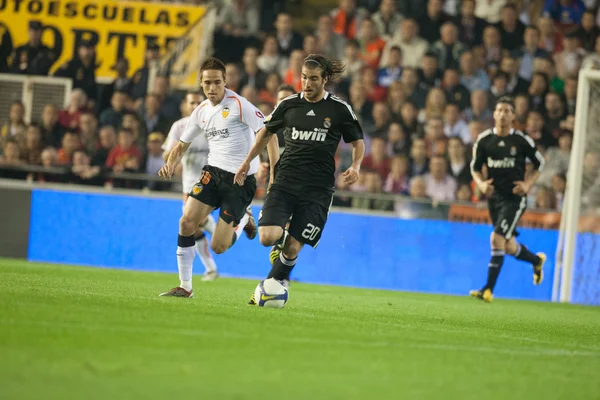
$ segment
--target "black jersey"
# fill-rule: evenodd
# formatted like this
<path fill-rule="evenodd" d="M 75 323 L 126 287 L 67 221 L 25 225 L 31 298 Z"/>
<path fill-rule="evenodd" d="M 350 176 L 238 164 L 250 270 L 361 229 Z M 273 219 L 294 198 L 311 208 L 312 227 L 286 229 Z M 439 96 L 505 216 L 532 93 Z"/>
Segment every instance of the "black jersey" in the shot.
<path fill-rule="evenodd" d="M 315 103 L 308 102 L 301 93 L 292 95 L 282 100 L 265 120 L 268 131 L 273 133 L 283 128 L 285 148 L 276 167 L 275 184 L 282 189 L 298 193 L 315 191 L 330 194 L 334 191 L 335 156 L 338 145 L 341 139 L 349 143 L 363 138 L 362 129 L 350 105 L 337 97 L 326 92 L 323 99 Z"/>
<path fill-rule="evenodd" d="M 497 136 L 494 128 L 482 132 L 478 137 L 473 148 L 473 159 L 471 163 L 471 173 L 480 172 L 483 165 L 487 165 L 488 173 L 488 179 L 493 179 L 494 197 L 519 200 L 521 196 L 512 193 L 516 181 L 523 181 L 525 176 L 525 169 L 527 160 L 531 161 L 536 169 L 541 171 L 545 163 L 544 157 L 537 149 L 532 138 L 517 130 L 512 129 L 508 136 Z"/>

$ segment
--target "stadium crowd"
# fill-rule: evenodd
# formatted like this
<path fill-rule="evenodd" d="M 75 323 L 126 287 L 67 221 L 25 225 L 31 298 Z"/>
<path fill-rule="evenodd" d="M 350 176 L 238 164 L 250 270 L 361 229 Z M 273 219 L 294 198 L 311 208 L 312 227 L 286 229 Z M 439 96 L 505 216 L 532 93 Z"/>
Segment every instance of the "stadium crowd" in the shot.
<path fill-rule="evenodd" d="M 347 188 L 340 179 L 337 189 L 354 192 L 397 194 L 440 202 L 477 202 L 483 198 L 471 180 L 469 165 L 472 144 L 480 132 L 492 126 L 492 109 L 497 98 L 506 94 L 516 97 L 516 127 L 531 136 L 547 158 L 547 166 L 530 196 L 529 207 L 561 210 L 574 126 L 578 72 L 583 63 L 600 63 L 599 15 L 596 11 L 597 0 L 506 1 L 442 0 L 340 0 L 338 7 L 320 16 L 309 33 L 301 34 L 294 29 L 294 17 L 284 11 L 285 2 L 265 0 L 266 6 L 250 0 L 229 0 L 221 7 L 214 40 L 215 55 L 227 62 L 227 85 L 255 104 L 266 116 L 274 107 L 278 87 L 283 83 L 301 91 L 300 70 L 305 55 L 319 52 L 344 61 L 347 68 L 342 80 L 329 89 L 351 103 L 363 127 L 368 151 L 359 183 Z M 157 76 L 148 92 L 148 66 L 158 62 L 162 49 L 155 45 L 147 48 L 145 67 L 131 72 L 126 57 L 116 62 L 116 80 L 99 90 L 94 71 L 95 43 L 82 41 L 73 60 L 55 70 L 54 75 L 73 79 L 74 87 L 68 106 L 64 110 L 51 103 L 27 125 L 23 103 L 13 103 L 7 123 L 1 129 L 1 165 L 30 164 L 63 168 L 68 174 L 28 173 L 2 168 L 0 175 L 26 179 L 171 190 L 173 186 L 155 181 L 139 183 L 105 177 L 107 172 L 139 172 L 155 175 L 162 165 L 161 146 L 172 122 L 181 117 L 182 93 L 170 89 L 167 76 Z M 52 54 L 41 41 L 41 22 L 30 21 L 28 43 L 0 44 L 0 72 L 47 75 L 53 66 Z M 588 151 L 584 161 L 586 198 L 600 200 L 600 154 Z M 395 208 L 391 199 L 360 197 L 337 197 L 335 205 L 386 210 Z M 346 169 L 351 161 L 350 148 L 342 144 L 338 152 L 338 171 Z"/>

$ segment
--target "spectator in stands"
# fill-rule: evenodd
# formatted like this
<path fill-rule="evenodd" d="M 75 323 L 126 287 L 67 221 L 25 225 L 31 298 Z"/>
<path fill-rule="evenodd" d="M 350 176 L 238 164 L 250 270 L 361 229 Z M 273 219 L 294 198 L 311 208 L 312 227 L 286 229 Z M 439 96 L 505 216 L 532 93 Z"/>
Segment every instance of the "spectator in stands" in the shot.
<path fill-rule="evenodd" d="M 80 114 L 86 110 L 87 100 L 87 96 L 82 89 L 76 89 L 71 92 L 70 101 L 65 109 L 59 111 L 58 116 L 58 122 L 64 129 L 71 130 L 77 130 L 79 127 L 79 120 Z"/>
<path fill-rule="evenodd" d="M 333 31 L 338 34 L 348 39 L 355 39 L 357 34 L 360 21 L 364 18 L 366 13 L 362 10 L 357 9 L 355 0 L 339 0 L 339 7 L 331 11 L 331 15 L 333 22 Z"/>
<path fill-rule="evenodd" d="M 546 163 L 536 184 L 544 186 L 549 186 L 551 185 L 555 175 L 566 173 L 569 165 L 570 156 L 572 144 L 572 136 L 571 132 L 562 130 L 560 134 L 557 147 L 551 147 L 547 149 L 544 155 Z"/>
<path fill-rule="evenodd" d="M 460 82 L 458 71 L 453 68 L 446 68 L 443 77 L 442 86 L 446 94 L 446 97 L 450 103 L 455 103 L 461 111 L 467 108 L 470 103 L 470 92 Z"/>
<path fill-rule="evenodd" d="M 244 50 L 243 63 L 243 68 L 240 85 L 241 87 L 250 86 L 258 90 L 265 88 L 266 74 L 259 68 L 258 61 L 259 52 L 257 48 L 253 47 L 248 47 Z"/>
<path fill-rule="evenodd" d="M 554 193 L 553 193 L 551 189 L 544 186 L 537 186 L 535 193 L 535 208 L 546 210 L 557 210 L 556 203 L 556 197 Z"/>
<path fill-rule="evenodd" d="M 373 102 L 367 99 L 366 93 L 364 89 L 362 81 L 354 80 L 350 86 L 349 91 L 349 102 L 363 127 L 366 125 L 373 124 L 372 117 L 373 106 Z"/>
<path fill-rule="evenodd" d="M 72 131 L 67 131 L 64 135 L 62 139 L 62 147 L 58 150 L 58 154 L 57 165 L 65 165 L 72 164 L 73 155 L 75 151 L 81 149 L 81 141 L 79 136 L 76 132 Z"/>
<path fill-rule="evenodd" d="M 424 89 L 428 91 L 434 87 L 439 87 L 441 83 L 441 75 L 440 71 L 438 67 L 438 58 L 436 54 L 432 52 L 427 52 L 423 57 L 421 63 L 421 67 L 419 70 L 419 85 Z"/>
<path fill-rule="evenodd" d="M 418 81 L 419 79 L 417 71 L 411 67 L 404 68 L 400 79 L 403 86 L 406 98 L 410 100 L 416 107 L 420 109 L 425 107 L 427 94 L 428 93 L 426 89 L 420 86 Z"/>
<path fill-rule="evenodd" d="M 389 211 L 393 211 L 393 203 L 390 199 L 374 198 L 355 198 L 352 202 L 353 207 L 374 210 Z M 365 188 L 367 193 L 378 194 L 383 192 L 383 179 L 379 173 L 375 172 L 365 172 Z"/>
<path fill-rule="evenodd" d="M 364 128 L 368 136 L 375 138 L 385 138 L 387 135 L 388 128 L 391 121 L 391 117 L 389 109 L 385 102 L 376 102 L 373 106 L 372 117 L 373 122 L 373 126 L 368 125 L 370 124 L 365 124 Z"/>
<path fill-rule="evenodd" d="M 411 179 L 410 184 L 409 193 L 411 198 L 416 199 L 428 199 L 429 197 L 427 194 L 427 186 L 424 178 L 420 176 L 416 176 Z"/>
<path fill-rule="evenodd" d="M 385 40 L 389 40 L 393 36 L 403 19 L 403 16 L 397 12 L 395 0 L 382 0 L 378 11 L 371 16 L 379 36 Z"/>
<path fill-rule="evenodd" d="M 257 64 L 260 69 L 268 73 L 275 72 L 279 73 L 283 71 L 286 63 L 286 59 L 278 54 L 278 44 L 277 40 L 275 36 L 267 36 L 263 44 L 261 55 L 257 59 Z"/>
<path fill-rule="evenodd" d="M 543 15 L 551 17 L 564 30 L 576 25 L 580 24 L 585 8 L 582 0 L 545 0 Z"/>
<path fill-rule="evenodd" d="M 281 56 L 288 57 L 295 50 L 302 49 L 303 41 L 303 36 L 293 30 L 293 20 L 291 15 L 285 12 L 277 15 L 275 23 L 275 36 L 278 42 L 278 51 Z"/>
<path fill-rule="evenodd" d="M 553 21 L 550 17 L 546 16 L 542 16 L 538 21 L 538 28 L 540 31 L 540 41 L 537 47 L 541 48 L 549 53 L 553 53 L 562 51 L 563 45 L 563 37 L 561 32 L 558 29 L 557 30 Z"/>
<path fill-rule="evenodd" d="M 385 41 L 379 36 L 372 19 L 364 18 L 360 24 L 360 29 L 357 36 L 360 46 L 360 57 L 366 65 L 372 68 L 378 68 L 382 53 L 385 46 Z"/>
<path fill-rule="evenodd" d="M 456 200 L 457 202 L 470 203 L 473 194 L 471 188 L 469 184 L 460 184 L 460 185 L 457 190 L 456 195 Z"/>
<path fill-rule="evenodd" d="M 113 94 L 111 100 L 111 104 L 110 108 L 106 108 L 100 115 L 99 119 L 101 126 L 109 125 L 116 129 L 121 126 L 123 115 L 126 110 L 126 104 L 127 104 L 129 95 L 126 92 L 117 90 Z"/>
<path fill-rule="evenodd" d="M 418 36 L 418 27 L 416 22 L 412 19 L 406 19 L 400 24 L 399 29 L 396 30 L 392 38 L 388 40 L 384 49 L 380 63 L 380 65 L 385 65 L 388 63 L 389 53 L 393 47 L 400 47 L 403 57 L 402 63 L 403 67 L 409 67 L 418 68 L 421 64 L 422 58 L 427 51 L 429 46 L 428 42 L 422 38 Z"/>
<path fill-rule="evenodd" d="M 443 114 L 447 101 L 445 93 L 442 88 L 432 88 L 428 93 L 426 101 L 425 108 L 420 110 L 418 118 L 419 122 L 426 123 L 429 119 L 434 118 L 442 118 Z"/>
<path fill-rule="evenodd" d="M 560 95 L 554 92 L 548 92 L 545 97 L 545 112 L 546 128 L 551 135 L 557 138 L 560 133 L 560 125 L 566 115 L 564 105 L 562 99 Z"/>
<path fill-rule="evenodd" d="M 278 89 L 282 82 L 280 75 L 276 72 L 272 72 L 267 75 L 265 82 L 265 88 L 261 89 L 258 95 L 259 99 L 262 103 L 267 103 L 273 106 L 277 103 L 277 95 Z"/>
<path fill-rule="evenodd" d="M 444 115 L 444 125 L 443 129 L 444 133 L 448 138 L 457 137 L 461 139 L 465 143 L 471 143 L 471 138 L 469 130 L 468 125 L 465 121 L 460 118 L 460 110 L 457 104 L 453 103 L 448 103 L 445 108 Z"/>
<path fill-rule="evenodd" d="M 459 62 L 460 56 L 465 49 L 464 45 L 458 41 L 458 32 L 456 26 L 451 22 L 445 22 L 441 28 L 441 38 L 433 44 L 432 51 L 435 52 L 438 58 L 438 64 L 440 69 L 457 68 L 459 67 Z"/>
<path fill-rule="evenodd" d="M 20 101 L 14 101 L 10 107 L 8 122 L 1 128 L 0 132 L 0 136 L 1 142 L 5 141 L 9 138 L 15 138 L 20 145 L 24 140 L 24 136 L 26 128 L 26 124 L 24 120 L 25 112 L 24 104 Z"/>
<path fill-rule="evenodd" d="M 73 161 L 68 178 L 69 182 L 75 184 L 98 186 L 103 186 L 105 182 L 103 176 L 103 168 L 99 166 L 92 166 L 90 163 L 91 159 L 88 153 L 84 150 L 77 150 L 73 156 Z"/>
<path fill-rule="evenodd" d="M 146 49 L 144 65 L 133 74 L 132 81 L 132 86 L 131 97 L 136 103 L 134 107 L 138 110 L 142 103 L 148 92 L 148 86 L 151 70 L 158 69 L 160 57 L 160 46 L 154 42 L 149 42 Z"/>
<path fill-rule="evenodd" d="M 382 179 L 385 179 L 390 171 L 390 160 L 386 149 L 387 145 L 385 139 L 380 137 L 376 137 L 371 140 L 371 142 L 369 154 L 365 157 L 361 167 L 377 173 Z"/>
<path fill-rule="evenodd" d="M 403 154 L 394 156 L 390 163 L 390 171 L 385 180 L 384 187 L 384 191 L 390 193 L 406 195 L 409 193 L 409 173 L 410 163 L 408 157 Z"/>
<path fill-rule="evenodd" d="M 322 50 L 318 47 L 318 43 L 316 38 L 317 37 L 311 34 L 307 34 L 309 35 L 304 36 L 303 42 L 302 49 L 305 53 L 306 54 L 315 54 L 322 53 Z"/>
<path fill-rule="evenodd" d="M 343 36 L 338 34 L 333 31 L 333 23 L 332 18 L 328 15 L 320 15 L 317 28 L 315 32 L 317 39 L 318 46 L 323 53 L 335 59 L 342 59 L 344 55 L 345 38 Z"/>
<path fill-rule="evenodd" d="M 427 147 L 427 153 L 430 158 L 434 156 L 440 155 L 444 155 L 446 152 L 447 142 L 447 138 L 444 132 L 444 125 L 443 121 L 441 117 L 433 117 L 426 121 L 425 128 L 425 139 Z"/>
<path fill-rule="evenodd" d="M 238 66 L 234 63 L 227 63 L 226 66 L 226 72 L 227 88 L 238 93 L 240 92 L 241 88 L 241 74 Z"/>
<path fill-rule="evenodd" d="M 86 106 L 91 109 L 95 107 L 97 99 L 98 90 L 96 81 L 95 64 L 95 43 L 87 40 L 82 40 L 77 47 L 77 52 L 71 60 L 63 65 L 55 72 L 55 76 L 60 77 L 64 77 L 72 79 L 74 89 L 82 89 L 87 96 L 87 102 Z"/>
<path fill-rule="evenodd" d="M 13 43 L 8 29 L 4 23 L 0 22 L 0 73 L 5 73 L 9 72 L 9 59 L 13 51 Z"/>
<path fill-rule="evenodd" d="M 564 80 L 570 75 L 577 74 L 580 68 L 586 54 L 584 49 L 579 47 L 579 38 L 576 32 L 570 32 L 565 35 L 563 43 L 564 47 L 562 52 L 555 54 L 554 58 L 556 66 L 556 72 L 559 78 Z"/>
<path fill-rule="evenodd" d="M 59 148 L 64 132 L 64 128 L 58 123 L 59 117 L 59 108 L 54 104 L 46 104 L 43 109 L 41 119 L 41 126 L 43 141 L 44 145 Z"/>
<path fill-rule="evenodd" d="M 2 155 L 0 155 L 0 178 L 15 179 L 25 179 L 28 174 L 24 171 L 13 168 L 26 164 L 21 158 L 21 154 L 19 143 L 13 138 L 9 138 L 3 142 Z"/>
<path fill-rule="evenodd" d="M 458 27 L 459 35 L 459 40 L 469 48 L 483 44 L 482 43 L 483 32 L 488 23 L 483 19 L 476 17 L 474 13 L 475 12 L 476 2 L 475 0 L 463 0 L 461 5 L 460 16 L 455 20 Z"/>
<path fill-rule="evenodd" d="M 402 52 L 400 47 L 395 46 L 390 49 L 390 56 L 387 64 L 383 67 L 379 69 L 378 74 L 378 84 L 383 87 L 388 87 L 394 82 L 398 81 L 402 73 Z"/>
<path fill-rule="evenodd" d="M 500 65 L 500 70 L 508 75 L 507 92 L 514 96 L 519 94 L 526 93 L 529 85 L 529 81 L 519 76 L 519 61 L 513 56 L 509 54 L 503 55 Z"/>
<path fill-rule="evenodd" d="M 544 120 L 541 113 L 537 111 L 533 110 L 528 113 L 526 125 L 526 133 L 535 141 L 537 146 L 544 150 L 557 145 L 558 143 L 557 139 L 546 130 L 544 124 Z"/>
<path fill-rule="evenodd" d="M 93 154 L 91 162 L 93 166 L 94 165 L 104 166 L 105 165 L 111 150 L 116 146 L 116 132 L 114 128 L 110 126 L 104 126 L 100 129 L 99 134 L 99 138 L 100 146 Z"/>
<path fill-rule="evenodd" d="M 475 143 L 478 137 L 488 126 L 481 121 L 475 120 L 468 120 L 470 121 L 468 124 L 471 137 L 471 143 Z"/>
<path fill-rule="evenodd" d="M 579 39 L 579 41 L 584 50 L 589 51 L 594 51 L 596 39 L 600 34 L 600 28 L 596 24 L 595 18 L 595 14 L 593 10 L 586 10 L 582 16 L 581 25 L 575 29 L 574 33 Z"/>
<path fill-rule="evenodd" d="M 248 100 L 251 104 L 258 105 L 259 101 L 258 93 L 255 87 L 249 86 L 244 86 L 240 92 L 240 95 Z"/>
<path fill-rule="evenodd" d="M 58 158 L 58 153 L 54 147 L 46 147 L 41 154 L 41 164 L 46 170 L 59 168 L 57 164 Z M 33 178 L 37 181 L 42 182 L 59 182 L 63 181 L 63 176 L 60 174 L 55 174 L 47 172 L 42 173 L 35 173 Z"/>
<path fill-rule="evenodd" d="M 388 89 L 387 94 L 387 101 L 389 110 L 394 118 L 400 115 L 401 108 L 404 103 L 406 99 L 406 95 L 402 83 L 399 81 L 394 81 Z"/>
<path fill-rule="evenodd" d="M 576 106 L 577 89 L 577 85 L 578 81 L 576 76 L 569 76 L 565 79 L 564 88 L 564 97 L 566 108 L 566 112 L 570 115 L 574 115 Z"/>
<path fill-rule="evenodd" d="M 28 42 L 25 44 L 16 48 L 12 58 L 12 66 L 11 73 L 30 75 L 48 75 L 50 69 L 56 60 L 56 56 L 53 51 L 42 43 L 42 31 L 43 27 L 41 22 L 37 20 L 30 20 L 28 26 Z"/>
<path fill-rule="evenodd" d="M 143 114 L 140 115 L 143 121 L 143 131 L 147 133 L 157 131 L 161 132 L 164 134 L 168 133 L 171 124 L 168 119 L 161 114 L 161 105 L 159 96 L 153 93 L 149 93 L 145 98 Z"/>
<path fill-rule="evenodd" d="M 371 67 L 366 67 L 362 69 L 361 80 L 364 89 L 366 93 L 367 99 L 373 102 L 383 101 L 386 97 L 386 89 L 383 87 L 378 85 L 377 80 L 377 74 L 376 70 Z"/>
<path fill-rule="evenodd" d="M 484 30 L 483 39 L 483 53 L 485 57 L 485 65 L 486 69 L 495 66 L 497 67 L 499 65 L 503 55 L 503 49 L 501 39 L 500 32 L 496 26 L 492 25 L 488 25 Z"/>
<path fill-rule="evenodd" d="M 485 20 L 492 24 L 498 23 L 500 21 L 500 17 L 502 9 L 508 0 L 494 0 L 492 1 L 476 1 L 475 14 L 476 16 Z"/>
<path fill-rule="evenodd" d="M 534 61 L 534 72 L 542 72 L 546 76 L 548 84 L 548 90 L 552 90 L 562 94 L 563 88 L 564 82 L 561 78 L 557 76 L 554 62 L 552 58 L 536 58 Z"/>
<path fill-rule="evenodd" d="M 529 110 L 529 98 L 525 95 L 519 95 L 514 98 L 515 104 L 515 116 L 514 125 L 515 129 L 524 131 L 526 127 L 526 123 L 527 117 Z"/>
<path fill-rule="evenodd" d="M 243 39 L 249 37 L 258 35 L 259 31 L 259 13 L 257 7 L 253 6 L 252 2 L 248 0 L 232 0 L 227 6 L 222 8 L 221 12 L 218 19 L 218 25 L 221 30 L 228 35 L 234 38 Z"/>
<path fill-rule="evenodd" d="M 44 148 L 44 145 L 42 141 L 42 134 L 39 125 L 32 123 L 27 128 L 25 135 L 25 139 L 23 144 L 21 153 L 21 157 L 27 164 L 32 165 L 41 165 L 41 155 Z"/>
<path fill-rule="evenodd" d="M 283 82 L 293 87 L 296 92 L 300 92 L 302 89 L 301 74 L 302 66 L 304 61 L 305 55 L 302 50 L 293 50 L 290 56 L 289 69 L 284 73 Z"/>
<path fill-rule="evenodd" d="M 129 67 L 129 63 L 128 59 L 123 57 L 119 57 L 116 62 L 114 68 L 117 74 L 117 78 L 113 81 L 110 88 L 111 92 L 121 91 L 126 93 L 131 96 L 133 80 L 128 76 Z"/>
<path fill-rule="evenodd" d="M 134 139 L 139 147 L 143 146 L 145 143 L 146 136 L 148 132 L 144 130 L 138 114 L 131 112 L 127 112 L 124 114 L 123 121 L 121 127 L 129 129 L 133 134 Z"/>
<path fill-rule="evenodd" d="M 98 121 L 93 113 L 85 112 L 80 115 L 80 130 L 79 132 L 83 150 L 90 154 L 94 153 L 98 149 L 99 145 L 98 130 Z"/>
<path fill-rule="evenodd" d="M 497 24 L 500 34 L 502 47 L 510 51 L 513 51 L 522 47 L 524 43 L 524 38 L 525 26 L 518 18 L 518 12 L 515 5 L 512 3 L 508 3 L 502 8 L 501 15 L 501 21 Z"/>
<path fill-rule="evenodd" d="M 419 26 L 427 29 L 421 29 L 421 35 L 429 44 L 433 44 L 440 39 L 441 26 L 452 18 L 442 10 L 442 0 L 428 0 L 427 3 L 426 15 L 421 18 L 418 22 Z"/>
<path fill-rule="evenodd" d="M 422 175 L 428 172 L 429 168 L 429 159 L 427 155 L 427 146 L 424 138 L 415 138 L 412 142 L 410 154 L 410 159 L 411 163 L 410 170 L 410 176 L 412 177 Z"/>
<path fill-rule="evenodd" d="M 389 148 L 391 149 L 391 153 L 396 155 L 399 154 L 408 154 L 410 147 L 410 139 L 405 132 L 402 126 L 399 122 L 394 121 L 389 124 L 387 137 Z"/>
<path fill-rule="evenodd" d="M 145 173 L 149 175 L 157 176 L 160 169 L 165 163 L 165 162 L 162 156 L 162 147 L 165 137 L 161 132 L 154 132 L 149 135 L 146 150 L 146 154 L 142 163 L 143 168 Z M 166 190 L 170 187 L 163 182 L 153 181 L 148 181 L 147 186 L 152 190 Z"/>
<path fill-rule="evenodd" d="M 469 163 L 466 156 L 466 147 L 464 142 L 458 136 L 449 138 L 448 144 L 448 170 L 450 175 L 456 180 L 459 185 L 469 185 L 472 179 L 470 169 Z"/>
<path fill-rule="evenodd" d="M 402 105 L 400 112 L 399 121 L 405 133 L 408 135 L 409 139 L 416 137 L 423 137 L 423 129 L 421 125 L 418 120 L 418 109 L 414 103 L 410 100 L 406 100 Z"/>
<path fill-rule="evenodd" d="M 117 173 L 126 172 L 135 172 L 139 170 L 142 159 L 142 154 L 134 142 L 135 140 L 133 133 L 130 129 L 124 128 L 120 128 L 118 135 L 118 144 L 110 152 L 106 162 L 106 167 Z"/>
<path fill-rule="evenodd" d="M 491 123 L 493 118 L 493 114 L 489 106 L 490 105 L 488 93 L 482 90 L 474 90 L 470 95 L 470 107 L 464 112 L 464 116 L 467 121 L 480 121 L 486 125 Z"/>
<path fill-rule="evenodd" d="M 346 67 L 346 68 L 342 76 L 346 79 L 348 79 L 351 81 L 355 81 L 360 80 L 360 76 L 361 72 L 365 65 L 364 61 L 360 57 L 360 45 L 357 40 L 352 39 L 347 41 L 344 47 L 344 57 L 342 60 Z"/>
<path fill-rule="evenodd" d="M 532 77 L 530 85 L 527 92 L 530 98 L 530 109 L 535 110 L 541 111 L 543 108 L 545 95 L 549 89 L 549 85 L 548 76 L 542 72 L 535 72 Z"/>
<path fill-rule="evenodd" d="M 550 55 L 544 50 L 538 47 L 540 40 L 540 31 L 534 26 L 529 26 L 525 29 L 524 38 L 524 44 L 521 48 L 513 50 L 513 53 L 516 59 L 520 59 L 519 73 L 519 77 L 527 81 L 531 79 L 533 73 L 534 59 L 542 57 L 546 58 Z"/>
<path fill-rule="evenodd" d="M 424 175 L 423 179 L 424 179 L 426 187 L 426 195 L 435 201 L 451 201 L 455 200 L 458 186 L 456 180 L 447 173 L 447 162 L 443 156 L 435 156 L 431 158 L 429 166 L 430 172 Z"/>
<path fill-rule="evenodd" d="M 493 78 L 489 93 L 489 104 L 495 104 L 498 99 L 503 96 L 508 95 L 508 89 L 509 75 L 502 71 L 499 71 Z"/>
<path fill-rule="evenodd" d="M 482 69 L 478 68 L 473 54 L 471 51 L 465 51 L 461 54 L 460 61 L 460 82 L 468 91 L 481 90 L 487 91 L 490 87 L 490 81 L 486 72 Z M 472 0 L 468 1 L 472 3 Z"/>
<path fill-rule="evenodd" d="M 162 75 L 160 75 L 155 78 L 153 86 L 153 93 L 158 96 L 159 101 L 161 105 L 160 108 L 160 114 L 164 116 L 167 120 L 174 121 L 181 118 L 180 104 L 182 99 L 180 95 L 177 95 L 171 91 L 169 77 Z"/>
<path fill-rule="evenodd" d="M 566 188 L 566 174 L 562 173 L 558 173 L 553 177 L 551 187 L 555 195 L 557 208 L 558 211 L 562 210 Z"/>

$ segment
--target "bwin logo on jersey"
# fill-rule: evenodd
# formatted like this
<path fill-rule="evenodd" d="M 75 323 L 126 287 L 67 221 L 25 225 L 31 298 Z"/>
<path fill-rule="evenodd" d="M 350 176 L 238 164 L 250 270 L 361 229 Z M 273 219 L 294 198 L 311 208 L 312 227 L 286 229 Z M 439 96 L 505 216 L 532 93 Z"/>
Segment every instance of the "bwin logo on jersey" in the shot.
<path fill-rule="evenodd" d="M 327 130 L 320 128 L 316 128 L 312 131 L 302 131 L 298 130 L 293 126 L 291 135 L 293 140 L 301 140 L 318 141 L 322 142 L 325 141 Z"/>
<path fill-rule="evenodd" d="M 493 168 L 514 168 L 516 163 L 516 159 L 514 158 L 510 158 L 506 157 L 503 159 L 499 160 L 495 160 L 490 157 L 488 157 L 487 163 L 488 167 Z"/>

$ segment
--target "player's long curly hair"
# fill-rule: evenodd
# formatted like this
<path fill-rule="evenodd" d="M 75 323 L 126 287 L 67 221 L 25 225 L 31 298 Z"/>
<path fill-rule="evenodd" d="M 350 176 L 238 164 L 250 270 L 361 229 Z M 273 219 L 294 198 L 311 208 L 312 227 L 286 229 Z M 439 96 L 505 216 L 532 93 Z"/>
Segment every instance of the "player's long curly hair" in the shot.
<path fill-rule="evenodd" d="M 345 64 L 338 60 L 333 59 L 329 59 L 321 54 L 309 54 L 304 60 L 303 65 L 308 68 L 320 68 L 322 78 L 327 78 L 329 83 L 335 82 L 341 75 L 345 70 Z"/>

